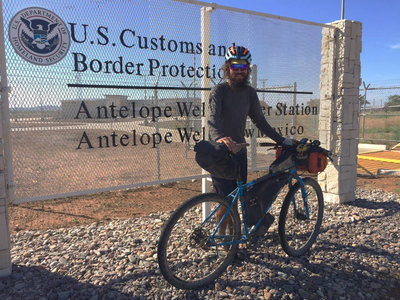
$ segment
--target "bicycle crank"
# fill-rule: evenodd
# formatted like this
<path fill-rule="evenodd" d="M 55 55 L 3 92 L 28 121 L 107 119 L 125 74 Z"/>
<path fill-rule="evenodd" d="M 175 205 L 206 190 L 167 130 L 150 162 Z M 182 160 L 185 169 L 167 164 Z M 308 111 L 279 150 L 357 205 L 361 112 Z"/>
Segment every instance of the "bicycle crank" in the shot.
<path fill-rule="evenodd" d="M 208 250 L 210 246 L 210 242 L 209 239 L 202 228 L 199 227 L 195 229 L 194 230 L 190 236 L 190 244 L 192 247 L 199 246 L 204 250 Z"/>
<path fill-rule="evenodd" d="M 295 210 L 295 215 L 296 219 L 304 221 L 308 219 L 305 213 L 301 212 L 300 212 L 297 210 Z"/>

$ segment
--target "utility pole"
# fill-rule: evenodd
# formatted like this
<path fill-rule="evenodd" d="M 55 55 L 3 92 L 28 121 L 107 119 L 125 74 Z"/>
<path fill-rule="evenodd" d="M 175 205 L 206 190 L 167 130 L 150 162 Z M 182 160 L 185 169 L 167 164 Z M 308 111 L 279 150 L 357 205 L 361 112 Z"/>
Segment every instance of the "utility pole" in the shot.
<path fill-rule="evenodd" d="M 265 86 L 267 79 L 265 78 L 258 80 L 262 82 L 262 89 L 265 90 Z M 263 99 L 262 99 L 264 103 L 265 101 L 265 93 L 263 93 Z"/>
<path fill-rule="evenodd" d="M 157 178 L 159 182 L 161 180 L 160 163 L 160 151 L 159 144 L 157 144 L 156 152 L 157 170 Z M 154 98 L 156 106 L 159 106 L 158 101 L 159 101 L 158 96 L 158 89 L 157 89 L 159 82 L 161 72 L 159 72 L 155 83 L 153 79 L 152 80 L 155 87 L 154 92 Z M 158 118 L 159 120 L 158 116 L 155 120 L 155 125 L 156 133 L 159 134 L 159 123 Z"/>
<path fill-rule="evenodd" d="M 297 103 L 297 93 L 296 95 L 297 89 L 297 82 L 294 82 L 293 85 L 293 92 L 294 90 L 293 99 L 293 104 L 292 102 L 293 107 L 296 107 Z M 297 126 L 297 116 L 295 113 L 292 117 L 292 126 Z M 294 138 L 297 136 L 295 135 L 292 137 Z"/>
<path fill-rule="evenodd" d="M 341 15 L 341 20 L 344 20 L 345 8 L 345 0 L 342 0 Z"/>

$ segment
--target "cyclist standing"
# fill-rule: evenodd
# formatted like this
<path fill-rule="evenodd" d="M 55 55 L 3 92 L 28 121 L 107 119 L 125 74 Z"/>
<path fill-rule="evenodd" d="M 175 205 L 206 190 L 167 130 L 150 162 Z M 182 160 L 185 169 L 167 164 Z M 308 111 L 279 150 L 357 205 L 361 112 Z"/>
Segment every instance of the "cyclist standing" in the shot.
<path fill-rule="evenodd" d="M 245 131 L 247 115 L 248 115 L 260 131 L 278 143 L 282 143 L 285 139 L 275 131 L 266 120 L 263 114 L 259 99 L 255 89 L 249 85 L 250 65 L 252 60 L 250 51 L 246 48 L 241 46 L 232 46 L 228 50 L 225 56 L 225 62 L 222 68 L 224 72 L 224 76 L 225 82 L 219 84 L 212 89 L 209 101 L 209 116 L 207 121 L 209 128 L 209 139 L 220 143 L 224 143 L 231 152 L 233 152 L 240 164 L 241 170 L 241 178 L 245 183 L 247 180 L 247 152 L 245 147 L 236 153 L 236 144 L 245 142 Z M 214 189 L 219 194 L 226 197 L 236 186 L 236 181 L 212 177 Z"/>
<path fill-rule="evenodd" d="M 212 89 L 209 101 L 209 116 L 207 121 L 209 128 L 209 139 L 226 145 L 229 150 L 233 153 L 240 165 L 240 177 L 243 182 L 247 182 L 247 152 L 245 147 L 237 152 L 237 143 L 245 143 L 245 131 L 247 115 L 248 115 L 260 131 L 278 143 L 282 143 L 285 139 L 273 129 L 264 117 L 258 96 L 256 90 L 249 85 L 250 65 L 252 60 L 250 51 L 246 48 L 241 46 L 231 46 L 228 50 L 225 56 L 225 62 L 222 68 L 224 72 L 224 82 L 219 84 Z M 236 181 L 212 176 L 212 180 L 215 192 L 224 197 L 226 197 L 236 186 Z"/>

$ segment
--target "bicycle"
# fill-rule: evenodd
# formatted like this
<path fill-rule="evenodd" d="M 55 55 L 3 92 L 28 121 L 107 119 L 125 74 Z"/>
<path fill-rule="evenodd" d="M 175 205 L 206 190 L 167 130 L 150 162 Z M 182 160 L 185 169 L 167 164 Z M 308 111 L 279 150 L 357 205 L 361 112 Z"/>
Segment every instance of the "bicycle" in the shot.
<path fill-rule="evenodd" d="M 201 194 L 186 201 L 173 213 L 163 228 L 158 245 L 157 253 L 160 270 L 165 279 L 174 286 L 181 289 L 195 289 L 211 283 L 219 277 L 232 262 L 240 244 L 245 243 L 255 236 L 282 188 L 288 184 L 289 190 L 284 199 L 280 212 L 278 230 L 281 247 L 290 256 L 301 256 L 309 250 L 316 240 L 322 222 L 324 205 L 322 191 L 318 183 L 313 179 L 309 177 L 302 178 L 296 171 L 296 146 L 281 146 L 270 143 L 260 143 L 261 146 L 283 147 L 282 153 L 270 167 L 270 173 L 248 183 L 244 183 L 238 179 L 236 188 L 224 199 L 216 194 L 212 193 Z M 264 212 L 251 228 L 248 223 L 246 194 L 261 184 L 274 188 L 262 205 Z M 319 141 L 304 142 L 303 138 L 303 144 L 311 145 L 326 155 L 330 158 L 331 153 L 319 146 Z M 239 216 L 237 205 L 239 201 L 242 217 Z M 222 210 L 222 218 L 218 216 L 218 210 Z"/>

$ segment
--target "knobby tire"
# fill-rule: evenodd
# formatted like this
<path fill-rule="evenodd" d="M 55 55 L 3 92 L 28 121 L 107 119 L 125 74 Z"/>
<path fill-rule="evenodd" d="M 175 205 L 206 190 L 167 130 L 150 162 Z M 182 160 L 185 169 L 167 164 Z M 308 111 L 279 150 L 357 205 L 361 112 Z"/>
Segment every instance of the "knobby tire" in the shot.
<path fill-rule="evenodd" d="M 207 203 L 212 207 L 211 212 L 216 206 L 220 205 L 226 209 L 230 206 L 228 202 L 216 194 L 209 193 L 196 196 L 183 203 L 171 216 L 163 228 L 158 245 L 158 261 L 161 273 L 168 282 L 174 286 L 181 289 L 195 289 L 209 284 L 219 277 L 233 261 L 236 252 L 238 248 L 238 244 L 230 245 L 217 245 L 212 243 L 209 238 L 216 228 L 219 221 L 215 213 L 202 227 L 203 218 L 202 214 L 203 208 L 203 203 Z M 214 239 L 218 243 L 240 239 L 241 222 L 237 210 L 234 206 L 227 215 L 227 219 L 230 223 L 229 228 L 229 234 Z"/>
<path fill-rule="evenodd" d="M 301 186 L 299 182 L 296 182 L 290 190 L 285 198 L 281 209 L 278 228 L 281 245 L 284 251 L 290 256 L 294 256 L 295 257 L 304 255 L 312 246 L 316 240 L 322 223 L 324 204 L 322 190 L 318 183 L 313 178 L 304 178 L 303 180 L 306 191 L 309 210 L 309 218 L 306 217 L 305 208 L 301 191 Z M 294 211 L 293 199 L 294 197 L 297 209 Z"/>

